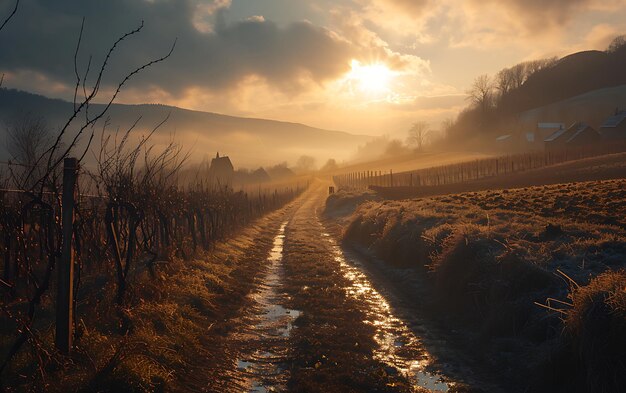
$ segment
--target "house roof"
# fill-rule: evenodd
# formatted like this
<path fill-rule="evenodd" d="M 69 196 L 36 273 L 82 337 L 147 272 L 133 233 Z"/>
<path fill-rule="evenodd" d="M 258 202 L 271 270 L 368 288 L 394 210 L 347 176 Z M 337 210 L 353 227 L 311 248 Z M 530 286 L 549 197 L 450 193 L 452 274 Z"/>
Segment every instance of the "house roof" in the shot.
<path fill-rule="evenodd" d="M 596 132 L 594 129 L 587 124 L 583 122 L 576 122 L 566 129 L 560 129 L 552 134 L 543 141 L 548 142 L 552 142 L 558 139 L 562 138 L 566 138 L 566 144 L 572 141 L 585 131 L 590 130 Z"/>
<path fill-rule="evenodd" d="M 572 129 L 573 127 L 573 131 L 567 140 L 566 143 L 568 143 L 574 140 L 581 134 L 586 131 L 588 131 L 597 132 L 593 128 L 586 124 L 587 123 L 576 123 L 569 128 Z"/>
<path fill-rule="evenodd" d="M 618 126 L 625 120 L 626 120 L 626 111 L 622 111 L 606 119 L 601 128 L 614 128 Z"/>
<path fill-rule="evenodd" d="M 544 142 L 550 142 L 554 141 L 559 138 L 569 130 L 563 128 L 558 130 L 545 139 Z"/>
<path fill-rule="evenodd" d="M 537 128 L 540 129 L 552 129 L 557 128 L 555 129 L 560 129 L 564 128 L 564 124 L 563 123 L 549 122 L 541 122 L 537 124 Z"/>
<path fill-rule="evenodd" d="M 234 167 L 229 157 L 225 156 L 220 157 L 218 152 L 216 157 L 211 160 L 210 170 L 214 172 L 229 173 L 234 172 Z"/>

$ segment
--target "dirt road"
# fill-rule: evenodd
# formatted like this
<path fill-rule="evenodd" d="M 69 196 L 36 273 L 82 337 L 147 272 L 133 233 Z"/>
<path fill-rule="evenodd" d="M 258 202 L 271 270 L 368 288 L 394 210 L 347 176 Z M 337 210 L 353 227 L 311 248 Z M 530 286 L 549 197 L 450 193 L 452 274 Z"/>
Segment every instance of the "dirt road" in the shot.
<path fill-rule="evenodd" d="M 377 289 L 358 257 L 344 250 L 329 232 L 318 214 L 324 206 L 327 185 L 318 181 L 302 197 L 271 218 L 275 226 L 278 219 L 278 230 L 274 231 L 271 249 L 264 260 L 258 260 L 260 268 L 241 314 L 233 317 L 229 324 L 236 326 L 220 342 L 220 347 L 229 349 L 222 353 L 219 371 L 210 372 L 212 376 L 211 391 L 250 391 L 355 392 L 474 391 L 446 373 L 446 366 L 441 364 L 426 350 L 419 332 L 423 327 L 414 318 L 409 322 L 396 312 L 383 288 Z"/>

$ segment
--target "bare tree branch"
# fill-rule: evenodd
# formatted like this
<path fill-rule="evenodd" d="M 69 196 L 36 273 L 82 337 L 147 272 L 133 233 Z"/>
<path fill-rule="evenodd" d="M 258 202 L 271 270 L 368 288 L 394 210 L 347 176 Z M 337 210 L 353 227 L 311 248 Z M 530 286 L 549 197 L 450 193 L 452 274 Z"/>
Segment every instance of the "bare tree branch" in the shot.
<path fill-rule="evenodd" d="M 0 31 L 6 26 L 9 21 L 13 18 L 16 13 L 17 12 L 20 1 L 21 0 L 16 0 L 15 6 L 13 10 L 4 21 L 0 27 Z"/>
<path fill-rule="evenodd" d="M 177 40 L 175 40 L 167 54 L 159 58 L 150 61 L 138 67 L 126 75 L 118 84 L 115 91 L 106 103 L 100 112 L 90 118 L 89 111 L 90 105 L 99 93 L 103 76 L 107 68 L 110 58 L 120 43 L 131 36 L 137 34 L 143 29 L 144 23 L 142 21 L 139 27 L 125 34 L 118 38 L 108 51 L 104 61 L 100 67 L 96 80 L 89 91 L 86 90 L 85 84 L 91 63 L 91 56 L 87 66 L 87 70 L 82 80 L 84 98 L 78 105 L 76 101 L 77 90 L 80 85 L 81 79 L 78 72 L 77 59 L 82 38 L 84 27 L 82 24 L 80 32 L 74 59 L 75 63 L 75 74 L 77 78 L 75 93 L 74 111 L 59 132 L 54 143 L 38 160 L 37 165 L 45 155 L 47 158 L 47 163 L 48 173 L 53 173 L 59 165 L 75 146 L 82 135 L 87 128 L 92 128 L 92 134 L 89 139 L 89 145 L 93 138 L 93 126 L 106 114 L 126 83 L 135 75 L 149 67 L 165 60 L 170 57 L 176 46 Z M 83 110 L 85 111 L 85 121 L 83 125 L 79 127 L 71 141 L 66 148 L 61 150 L 61 142 L 71 125 Z M 45 183 L 46 175 L 37 180 L 34 184 L 40 184 L 42 191 Z M 33 174 L 32 170 L 25 180 L 28 180 Z M 59 150 L 61 154 L 56 154 Z"/>

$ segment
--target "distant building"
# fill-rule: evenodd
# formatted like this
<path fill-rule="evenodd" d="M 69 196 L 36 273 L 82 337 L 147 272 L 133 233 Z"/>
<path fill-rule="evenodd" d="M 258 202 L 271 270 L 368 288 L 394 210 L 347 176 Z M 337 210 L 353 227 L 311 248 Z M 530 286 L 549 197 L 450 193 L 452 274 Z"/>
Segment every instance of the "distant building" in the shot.
<path fill-rule="evenodd" d="M 512 150 L 514 146 L 514 139 L 513 135 L 509 134 L 505 134 L 507 135 L 502 135 L 498 137 L 495 139 L 496 145 L 499 151 L 503 152 Z"/>
<path fill-rule="evenodd" d="M 295 176 L 295 174 L 292 170 L 288 168 L 286 164 L 280 164 L 273 167 L 268 168 L 267 171 L 268 175 L 270 176 L 272 180 L 282 180 L 290 178 Z"/>
<path fill-rule="evenodd" d="M 580 147 L 598 142 L 601 138 L 600 134 L 593 128 L 584 122 L 579 122 L 572 124 L 568 129 L 560 129 L 555 132 L 544 140 L 546 150 L 556 150 L 571 147 Z"/>
<path fill-rule="evenodd" d="M 271 181 L 271 180 L 270 176 L 264 168 L 261 167 L 256 170 L 252 172 L 250 178 L 252 182 L 257 183 L 263 183 Z"/>
<path fill-rule="evenodd" d="M 615 114 L 607 119 L 606 119 L 600 129 L 600 133 L 603 139 L 607 140 L 622 139 L 626 139 L 626 110 L 622 111 L 616 109 Z"/>
<path fill-rule="evenodd" d="M 534 141 L 543 141 L 552 135 L 560 130 L 565 129 L 565 124 L 556 122 L 541 122 L 537 124 L 537 128 L 535 132 L 535 136 Z"/>
<path fill-rule="evenodd" d="M 231 161 L 228 156 L 224 156 L 220 157 L 219 152 L 218 152 L 215 158 L 211 159 L 211 164 L 209 170 L 209 174 L 214 183 L 226 186 L 231 186 L 234 174 L 234 168 Z"/>
<path fill-rule="evenodd" d="M 522 134 L 521 141 L 525 145 L 527 149 L 534 150 L 542 150 L 546 147 L 544 141 L 552 135 L 557 132 L 565 129 L 565 125 L 563 123 L 553 122 L 539 122 L 534 130 L 530 131 L 527 131 Z"/>

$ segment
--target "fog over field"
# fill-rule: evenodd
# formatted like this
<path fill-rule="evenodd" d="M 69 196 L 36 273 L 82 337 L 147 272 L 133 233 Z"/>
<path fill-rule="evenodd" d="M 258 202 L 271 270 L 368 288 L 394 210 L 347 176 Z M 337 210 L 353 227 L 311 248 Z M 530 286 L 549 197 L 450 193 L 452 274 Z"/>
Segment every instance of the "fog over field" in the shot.
<path fill-rule="evenodd" d="M 604 393 L 626 390 L 626 0 L 437 0 L 0 0 L 0 392 L 297 392 Z"/>

